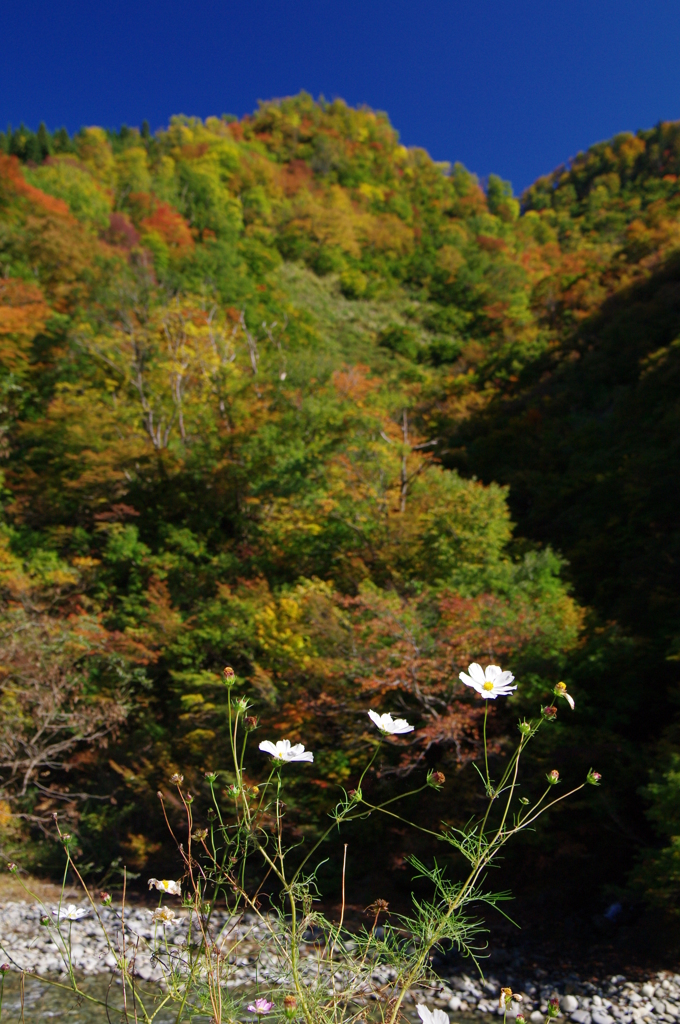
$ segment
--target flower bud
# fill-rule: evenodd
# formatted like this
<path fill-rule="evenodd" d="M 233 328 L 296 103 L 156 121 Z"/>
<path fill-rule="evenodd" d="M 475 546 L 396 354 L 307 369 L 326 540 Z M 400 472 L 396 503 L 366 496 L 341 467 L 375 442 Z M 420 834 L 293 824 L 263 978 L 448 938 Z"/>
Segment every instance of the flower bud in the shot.
<path fill-rule="evenodd" d="M 204 776 L 210 783 L 216 780 L 218 776 L 218 773 L 212 771 L 204 772 Z"/>
<path fill-rule="evenodd" d="M 42 915 L 40 919 L 40 922 L 41 926 L 48 926 L 52 923 L 51 922 L 50 918 L 46 915 Z"/>
<path fill-rule="evenodd" d="M 293 995 L 289 994 L 284 997 L 283 1003 L 284 1009 L 286 1016 L 294 1016 L 297 1005 L 297 998 Z"/>
<path fill-rule="evenodd" d="M 599 772 L 595 771 L 591 768 L 587 775 L 587 783 L 597 786 L 600 785 L 601 780 L 602 776 Z"/>
<path fill-rule="evenodd" d="M 528 798 L 524 797 L 519 797 L 519 801 L 522 805 L 527 806 L 530 804 L 530 800 Z"/>
<path fill-rule="evenodd" d="M 112 895 L 105 891 L 100 891 L 99 898 L 103 906 L 107 907 L 111 905 L 112 901 Z"/>
<path fill-rule="evenodd" d="M 446 780 L 443 772 L 439 771 L 430 771 L 427 776 L 427 784 L 433 788 L 438 790 L 443 786 Z"/>
<path fill-rule="evenodd" d="M 10 964 L 8 963 L 4 963 L 0 965 L 0 971 L 4 972 L 5 973 L 10 970 Z"/>
<path fill-rule="evenodd" d="M 18 867 L 14 862 L 10 862 L 7 866 L 7 870 L 11 873 L 15 873 L 18 871 Z"/>
<path fill-rule="evenodd" d="M 233 686 L 236 680 L 236 675 L 232 667 L 226 666 L 223 671 L 223 676 L 226 686 Z"/>
<path fill-rule="evenodd" d="M 559 781 L 559 770 L 552 770 L 545 776 L 550 785 L 556 785 Z"/>
<path fill-rule="evenodd" d="M 525 721 L 523 721 L 518 724 L 518 728 L 522 736 L 526 736 L 530 734 L 531 730 L 531 724 Z"/>
<path fill-rule="evenodd" d="M 247 716 L 244 721 L 245 727 L 247 730 L 251 731 L 257 728 L 258 722 L 258 718 L 255 716 Z"/>
<path fill-rule="evenodd" d="M 246 697 L 244 695 L 233 700 L 232 704 L 235 709 L 240 712 L 244 712 L 248 710 L 249 705 Z"/>
<path fill-rule="evenodd" d="M 69 845 L 72 839 L 71 834 L 67 833 L 63 833 L 60 837 L 62 842 L 65 846 Z"/>
<path fill-rule="evenodd" d="M 516 1014 L 516 1020 L 517 1024 L 526 1024 L 526 1020 L 525 1016 L 521 1013 Z"/>
<path fill-rule="evenodd" d="M 185 796 L 185 800 L 188 804 L 192 803 L 194 799 L 191 793 L 187 792 Z"/>
<path fill-rule="evenodd" d="M 184 776 L 179 773 L 174 773 L 170 778 L 170 783 L 178 786 L 182 784 L 184 780 Z"/>
<path fill-rule="evenodd" d="M 208 829 L 198 829 L 192 836 L 192 840 L 198 842 L 202 842 L 207 837 L 208 833 Z"/>
<path fill-rule="evenodd" d="M 549 721 L 555 720 L 557 716 L 557 708 L 554 706 L 547 706 L 542 709 L 542 714 L 544 718 Z"/>
<path fill-rule="evenodd" d="M 240 787 L 232 783 L 229 785 L 227 790 L 230 795 L 235 798 L 239 796 L 242 791 Z"/>
<path fill-rule="evenodd" d="M 216 811 L 212 808 L 208 808 L 206 815 L 209 820 L 213 820 L 217 816 Z"/>
<path fill-rule="evenodd" d="M 548 1018 L 553 1018 L 558 1016 L 560 1012 L 559 999 L 558 1001 L 557 997 L 552 997 L 549 1001 L 547 1014 Z"/>

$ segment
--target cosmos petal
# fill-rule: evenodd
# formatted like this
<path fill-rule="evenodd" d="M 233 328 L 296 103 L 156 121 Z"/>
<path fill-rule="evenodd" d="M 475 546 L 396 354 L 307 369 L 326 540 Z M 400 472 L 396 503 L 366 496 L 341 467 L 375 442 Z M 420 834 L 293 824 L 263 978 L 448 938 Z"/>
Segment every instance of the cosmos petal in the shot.
<path fill-rule="evenodd" d="M 476 684 L 482 685 L 486 681 L 486 677 L 484 671 L 478 663 L 473 663 L 469 665 L 468 672 L 470 676 Z"/>

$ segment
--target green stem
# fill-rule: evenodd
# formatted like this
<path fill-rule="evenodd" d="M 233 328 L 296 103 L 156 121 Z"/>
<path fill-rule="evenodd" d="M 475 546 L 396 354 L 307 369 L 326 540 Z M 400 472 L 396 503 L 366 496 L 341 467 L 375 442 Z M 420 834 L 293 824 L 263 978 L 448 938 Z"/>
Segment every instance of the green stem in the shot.
<path fill-rule="evenodd" d="M 383 806 L 375 806 L 370 804 L 362 799 L 361 803 L 373 811 L 379 811 L 389 816 L 395 817 L 398 820 L 411 827 L 442 840 L 444 838 L 441 833 L 437 833 L 413 823 L 391 811 L 383 810 Z"/>
<path fill-rule="evenodd" d="M 485 762 L 485 766 L 487 789 L 488 791 L 490 788 L 490 781 L 488 763 L 487 741 L 486 732 L 488 709 L 488 698 L 485 702 L 483 729 L 483 742 Z"/>
<path fill-rule="evenodd" d="M 26 977 L 33 978 L 41 983 L 53 986 L 64 990 L 71 993 L 75 992 L 78 997 L 105 1008 L 108 1004 L 104 1001 L 88 994 L 76 987 L 75 991 L 72 986 L 68 985 L 52 980 L 45 975 L 38 974 L 28 971 L 21 971 Z M 4 975 L 2 981 L 2 985 L 0 985 L 0 994 L 4 983 Z M 0 1009 L 1 1011 L 2 1000 L 0 995 Z"/>
<path fill-rule="evenodd" d="M 515 833 L 534 821 L 538 817 L 559 802 L 579 791 L 585 787 L 586 783 L 583 783 L 547 804 L 538 814 L 536 814 L 531 818 L 526 819 L 517 827 L 510 832 L 508 836 Z"/>
<path fill-rule="evenodd" d="M 425 783 L 424 785 L 415 789 L 391 798 L 385 801 L 381 805 L 376 805 L 376 809 L 380 810 L 385 807 L 394 802 L 405 799 L 412 795 L 415 795 L 430 787 L 428 783 Z"/>
<path fill-rule="evenodd" d="M 416 960 L 409 972 L 403 976 L 400 992 L 390 1014 L 388 1024 L 395 1024 L 404 995 L 422 969 L 431 948 L 445 932 L 447 922 L 458 907 L 469 897 L 481 873 L 511 836 L 533 821 L 560 800 L 583 788 L 585 783 L 547 805 L 537 814 L 529 818 L 503 836 L 502 829 L 505 819 L 505 814 L 500 828 L 485 851 L 481 853 L 481 846 L 484 830 L 495 795 L 490 798 L 484 818 L 480 826 L 478 855 L 467 878 L 444 916 L 444 922 L 435 930 L 435 934 Z M 525 737 L 521 738 L 520 743 L 504 773 L 498 789 L 502 789 L 510 775 L 514 770 L 514 778 L 509 799 L 511 801 L 516 779 L 519 757 L 524 745 Z M 484 731 L 485 763 L 487 767 L 487 788 L 490 789 L 488 771 L 486 740 L 486 726 L 487 708 L 485 708 Z M 533 736 L 540 726 L 540 720 L 529 735 Z"/>
<path fill-rule="evenodd" d="M 333 823 L 329 826 L 302 861 L 295 872 L 291 880 L 291 885 L 295 882 L 305 865 L 334 829 L 339 826 L 342 821 L 346 820 L 350 812 L 349 807 L 347 811 L 334 820 Z M 361 784 L 368 771 L 371 767 L 380 749 L 380 741 L 362 773 L 356 787 L 358 793 L 361 793 Z M 413 791 L 418 792 L 419 790 Z"/>

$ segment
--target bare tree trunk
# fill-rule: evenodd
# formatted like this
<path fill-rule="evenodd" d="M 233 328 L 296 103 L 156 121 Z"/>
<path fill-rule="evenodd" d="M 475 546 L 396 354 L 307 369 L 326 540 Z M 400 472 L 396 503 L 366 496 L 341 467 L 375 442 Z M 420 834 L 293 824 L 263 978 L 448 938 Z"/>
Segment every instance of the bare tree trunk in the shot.
<path fill-rule="evenodd" d="M 400 509 L 401 513 L 405 513 L 406 509 L 408 481 L 407 469 L 408 423 L 407 412 L 405 408 L 403 411 L 402 423 L 403 439 L 404 446 L 402 454 L 401 477 L 400 502 Z"/>
<path fill-rule="evenodd" d="M 257 376 L 257 366 L 259 358 L 259 355 L 255 339 L 248 329 L 245 320 L 245 310 L 242 310 L 240 316 L 240 323 L 245 335 L 248 347 L 253 374 Z"/>

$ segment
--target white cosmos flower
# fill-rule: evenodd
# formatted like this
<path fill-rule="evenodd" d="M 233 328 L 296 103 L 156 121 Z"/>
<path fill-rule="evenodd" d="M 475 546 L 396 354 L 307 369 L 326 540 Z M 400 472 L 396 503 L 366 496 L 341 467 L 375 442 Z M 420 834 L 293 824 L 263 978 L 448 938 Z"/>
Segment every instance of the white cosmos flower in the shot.
<path fill-rule="evenodd" d="M 269 754 L 276 760 L 284 762 L 313 762 L 314 756 L 311 751 L 305 751 L 303 744 L 299 744 L 291 745 L 290 740 L 280 740 L 275 743 L 271 741 L 265 740 L 258 745 L 260 750 Z"/>
<path fill-rule="evenodd" d="M 75 904 L 69 904 L 65 909 L 52 911 L 53 915 L 59 919 L 71 921 L 77 921 L 88 913 L 88 908 L 77 908 Z"/>
<path fill-rule="evenodd" d="M 403 719 L 393 719 L 390 713 L 379 714 L 373 710 L 369 710 L 368 715 L 381 732 L 389 734 L 403 734 L 414 730 L 413 726 Z"/>
<path fill-rule="evenodd" d="M 423 1024 L 450 1024 L 448 1015 L 442 1010 L 437 1008 L 431 1010 L 423 1004 L 418 1004 L 416 1008 Z"/>
<path fill-rule="evenodd" d="M 152 919 L 154 923 L 160 922 L 164 924 L 171 923 L 174 919 L 175 914 L 173 910 L 166 907 L 156 908 L 152 914 Z"/>
<path fill-rule="evenodd" d="M 148 881 L 149 888 L 155 887 L 158 890 L 164 893 L 181 896 L 181 887 L 179 882 L 170 880 L 159 880 L 151 877 Z"/>
<path fill-rule="evenodd" d="M 554 690 L 554 692 L 557 696 L 562 697 L 567 700 L 572 711 L 575 709 L 575 702 L 572 696 L 567 691 L 565 682 L 558 682 Z"/>
<path fill-rule="evenodd" d="M 471 663 L 468 670 L 469 675 L 463 672 L 459 672 L 459 677 L 465 684 L 473 688 L 485 699 L 495 699 L 500 695 L 507 695 L 518 688 L 510 685 L 515 677 L 508 671 L 502 671 L 500 667 L 491 664 L 484 671 L 478 663 Z"/>

